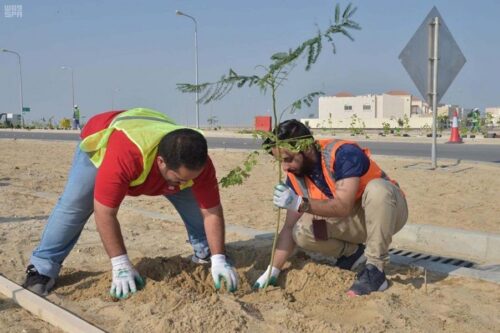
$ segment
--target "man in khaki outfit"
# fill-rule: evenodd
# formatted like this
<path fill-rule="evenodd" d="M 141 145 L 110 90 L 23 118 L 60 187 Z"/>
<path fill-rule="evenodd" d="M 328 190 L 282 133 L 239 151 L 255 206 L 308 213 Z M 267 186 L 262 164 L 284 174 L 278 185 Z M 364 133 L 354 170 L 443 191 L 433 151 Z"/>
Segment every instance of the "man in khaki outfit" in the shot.
<path fill-rule="evenodd" d="M 389 258 L 388 251 L 393 235 L 405 225 L 408 217 L 408 209 L 404 194 L 397 183 L 388 177 L 370 157 L 369 150 L 360 148 L 356 143 L 342 140 L 319 140 L 315 141 L 309 129 L 297 120 L 289 120 L 282 123 L 275 129 L 278 139 L 288 143 L 293 147 L 299 147 L 298 143 L 308 139 L 313 143 L 297 150 L 281 148 L 279 152 L 272 140 L 268 139 L 264 142 L 264 146 L 269 148 L 274 156 L 281 159 L 283 169 L 287 174 L 286 184 L 279 184 L 275 186 L 273 202 L 277 207 L 287 209 L 285 224 L 279 235 L 277 248 L 273 263 L 255 283 L 255 288 L 261 288 L 267 284 L 276 284 L 280 270 L 297 245 L 301 248 L 335 258 L 337 267 L 349 270 L 354 270 L 366 261 L 366 264 L 347 293 L 351 296 L 365 295 L 375 291 L 385 290 L 388 286 L 383 267 Z M 270 281 L 266 280 L 271 269 Z"/>

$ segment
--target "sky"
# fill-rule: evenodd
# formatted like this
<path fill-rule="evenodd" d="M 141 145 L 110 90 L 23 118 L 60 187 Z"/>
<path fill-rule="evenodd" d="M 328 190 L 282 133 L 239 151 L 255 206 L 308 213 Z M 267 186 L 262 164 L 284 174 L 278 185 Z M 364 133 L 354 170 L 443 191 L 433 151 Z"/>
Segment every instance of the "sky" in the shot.
<path fill-rule="evenodd" d="M 127 109 L 135 107 L 148 107 L 164 112 L 181 124 L 193 126 L 196 118 L 195 95 L 182 93 L 175 87 L 177 83 L 195 83 L 194 23 L 186 17 L 174 15 L 177 9 L 196 18 L 198 25 L 199 83 L 215 81 L 231 68 L 241 74 L 263 74 L 257 65 L 269 65 L 272 54 L 294 48 L 326 27 L 333 18 L 336 2 L 344 9 L 349 1 L 303 0 L 204 1 L 170 0 L 157 1 L 101 0 L 0 0 L 0 48 L 16 51 L 21 55 L 24 105 L 32 109 L 26 116 L 27 120 L 72 117 L 71 70 L 62 70 L 61 66 L 72 67 L 74 76 L 75 101 L 85 118 L 112 109 Z M 351 32 L 355 40 L 351 41 L 341 35 L 335 35 L 336 55 L 326 43 L 318 61 L 308 72 L 304 70 L 305 59 L 301 60 L 277 95 L 278 109 L 282 109 L 298 98 L 312 91 L 322 91 L 328 96 L 344 90 L 356 94 L 382 93 L 391 90 L 405 90 L 420 98 L 418 91 L 397 57 L 431 9 L 436 6 L 467 60 L 464 66 L 442 99 L 442 103 L 457 104 L 467 108 L 500 106 L 500 0 L 482 0 L 474 2 L 467 0 L 430 1 L 424 0 L 364 0 L 351 2 L 358 9 L 353 18 L 363 29 Z M 252 127 L 255 115 L 270 115 L 271 96 L 263 94 L 256 88 L 235 89 L 221 101 L 200 106 L 200 125 L 207 126 L 207 118 L 216 116 L 220 125 Z M 16 55 L 0 51 L 0 112 L 17 112 L 19 108 L 19 69 Z M 318 114 L 317 100 L 310 108 L 301 109 L 296 115 L 285 114 L 284 118 L 306 118 Z M 11 5 L 22 5 L 22 18 L 5 11 Z"/>

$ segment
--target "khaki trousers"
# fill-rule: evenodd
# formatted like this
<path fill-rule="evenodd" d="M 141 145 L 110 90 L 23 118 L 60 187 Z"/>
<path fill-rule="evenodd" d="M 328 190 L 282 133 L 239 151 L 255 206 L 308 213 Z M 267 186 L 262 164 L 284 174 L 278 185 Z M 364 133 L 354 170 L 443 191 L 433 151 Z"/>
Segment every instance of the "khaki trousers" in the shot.
<path fill-rule="evenodd" d="M 327 225 L 328 240 L 322 241 L 315 240 L 312 225 L 313 214 L 304 214 L 294 227 L 293 232 L 293 239 L 299 247 L 328 256 L 336 258 L 353 254 L 356 250 L 359 244 L 366 243 L 365 255 L 368 262 L 382 270 L 389 259 L 388 251 L 392 240 L 392 236 L 402 229 L 408 219 L 408 209 L 406 200 L 400 189 L 392 183 L 383 179 L 374 179 L 368 183 L 361 198 L 357 200 L 350 216 L 343 218 L 325 218 Z"/>

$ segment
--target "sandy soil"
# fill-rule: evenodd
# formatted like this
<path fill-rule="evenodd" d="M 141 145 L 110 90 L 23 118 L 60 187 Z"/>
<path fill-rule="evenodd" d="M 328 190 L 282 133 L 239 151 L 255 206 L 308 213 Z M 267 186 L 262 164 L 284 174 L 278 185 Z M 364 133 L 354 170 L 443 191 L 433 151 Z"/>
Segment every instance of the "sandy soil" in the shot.
<path fill-rule="evenodd" d="M 423 285 L 423 274 L 415 269 L 390 265 L 387 272 L 392 287 L 387 291 L 356 299 L 348 298 L 344 292 L 356 277 L 354 273 L 341 271 L 325 263 L 314 261 L 301 251 L 290 261 L 279 280 L 279 285 L 264 292 L 252 292 L 251 285 L 267 265 L 270 249 L 269 240 L 256 240 L 234 233 L 227 234 L 228 250 L 235 262 L 241 279 L 241 288 L 234 294 L 216 293 L 213 288 L 208 267 L 193 265 L 188 259 L 190 248 L 185 242 L 185 229 L 178 223 L 147 217 L 131 209 L 122 209 L 119 216 L 130 255 L 139 270 L 147 279 L 146 288 L 127 300 L 115 302 L 108 295 L 110 280 L 110 264 L 102 246 L 92 218 L 88 222 L 76 247 L 66 261 L 55 291 L 48 298 L 106 330 L 114 332 L 186 332 L 231 332 L 235 331 L 318 332 L 432 332 L 436 331 L 461 332 L 500 332 L 500 285 L 475 280 L 430 274 L 427 289 Z M 37 244 L 46 219 L 64 185 L 75 144 L 70 142 L 43 142 L 0 139 L 0 261 L 1 273 L 18 283 L 22 282 L 31 251 Z M 500 186 L 500 167 L 490 164 L 441 162 L 440 171 L 422 170 L 423 160 L 376 158 L 386 172 L 400 182 L 406 193 L 410 208 L 410 223 L 421 223 L 500 233 L 500 225 L 497 190 Z M 269 156 L 261 155 L 254 173 L 244 186 L 223 189 L 221 195 L 228 223 L 267 231 L 274 228 L 275 213 L 271 204 L 272 187 L 277 180 L 275 165 Z M 36 324 L 33 317 L 0 299 L 0 331 L 51 330 L 42 323 Z M 123 207 L 138 208 L 169 215 L 177 214 L 168 202 L 162 198 L 140 197 L 126 199 Z M 220 150 L 211 152 L 220 177 L 241 162 L 247 153 Z M 36 326 L 22 326 L 28 322 Z"/>
<path fill-rule="evenodd" d="M 0 294 L 0 332 L 5 332 L 39 333 L 51 333 L 62 332 L 62 331 L 45 322 L 34 317 L 30 313 L 23 309 L 11 300 Z"/>

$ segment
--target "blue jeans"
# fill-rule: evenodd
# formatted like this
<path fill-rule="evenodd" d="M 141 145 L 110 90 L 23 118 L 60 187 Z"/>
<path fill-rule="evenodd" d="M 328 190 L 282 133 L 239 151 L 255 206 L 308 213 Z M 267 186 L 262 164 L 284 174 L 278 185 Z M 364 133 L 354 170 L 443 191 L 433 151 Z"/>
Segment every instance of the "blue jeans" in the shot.
<path fill-rule="evenodd" d="M 90 160 L 87 154 L 83 152 L 77 147 L 65 189 L 48 219 L 38 247 L 34 250 L 30 260 L 39 273 L 53 278 L 57 278 L 63 262 L 76 243 L 86 222 L 93 212 L 94 188 L 97 170 Z M 180 215 L 187 229 L 189 240 L 197 257 L 204 258 L 210 254 L 204 227 L 203 217 L 192 192 L 190 187 L 172 195 L 165 196 L 174 206 Z"/>

